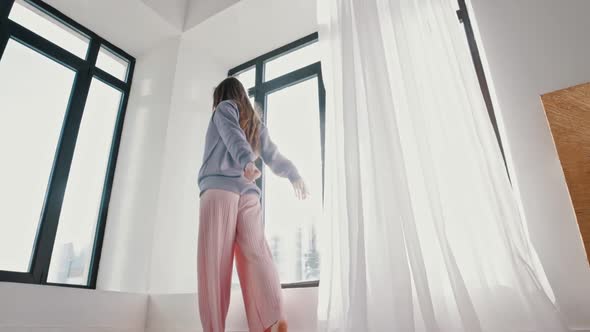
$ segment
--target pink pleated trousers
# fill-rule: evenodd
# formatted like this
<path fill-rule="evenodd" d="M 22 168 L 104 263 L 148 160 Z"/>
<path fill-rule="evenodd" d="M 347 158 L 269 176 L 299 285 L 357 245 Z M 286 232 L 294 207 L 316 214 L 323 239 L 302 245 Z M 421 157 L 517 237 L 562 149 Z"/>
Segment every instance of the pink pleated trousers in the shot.
<path fill-rule="evenodd" d="M 225 323 L 230 301 L 232 269 L 235 252 L 237 270 L 242 290 L 248 323 L 250 332 L 261 332 L 282 318 L 282 301 L 280 281 L 267 243 L 264 237 L 259 196 L 255 194 L 239 195 L 228 191 L 218 190 L 207 190 L 200 198 L 200 219 L 198 243 L 198 296 L 200 317 L 204 332 L 225 332 Z"/>

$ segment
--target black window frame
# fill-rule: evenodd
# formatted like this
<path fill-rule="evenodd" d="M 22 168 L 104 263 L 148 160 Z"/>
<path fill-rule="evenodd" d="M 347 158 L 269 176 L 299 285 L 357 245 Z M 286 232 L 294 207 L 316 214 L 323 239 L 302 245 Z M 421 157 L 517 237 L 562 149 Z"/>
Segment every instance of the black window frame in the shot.
<path fill-rule="evenodd" d="M 505 154 L 504 148 L 499 129 L 496 115 L 489 87 L 480 53 L 467 5 L 465 0 L 458 0 L 458 4 L 459 8 L 456 12 L 459 22 L 463 25 L 465 32 L 473 63 L 480 87 L 486 106 L 489 118 L 493 128 L 496 138 L 504 163 L 509 181 L 510 179 L 510 175 Z"/>
<path fill-rule="evenodd" d="M 134 73 L 135 58 L 41 0 L 24 0 L 29 4 L 55 19 L 89 38 L 89 43 L 86 59 L 82 59 L 52 42 L 40 36 L 8 18 L 15 0 L 1 0 L 0 5 L 0 62 L 9 39 L 12 39 L 75 71 L 75 78 L 66 112 L 49 179 L 43 208 L 41 213 L 38 232 L 32 253 L 32 258 L 29 272 L 0 271 L 0 281 L 92 289 L 96 289 L 96 285 L 110 199 L 124 121 Z M 121 92 L 122 96 L 113 134 L 113 138 L 103 188 L 96 227 L 95 240 L 90 263 L 88 280 L 86 285 L 51 283 L 47 281 L 47 277 L 68 178 L 78 134 L 91 83 L 93 77 Z M 95 66 L 101 45 L 128 62 L 128 68 L 126 82 Z"/>
<path fill-rule="evenodd" d="M 272 93 L 289 87 L 313 78 L 318 78 L 319 117 L 321 148 L 322 172 L 322 201 L 324 196 L 325 168 L 325 122 L 326 94 L 322 74 L 320 61 L 310 64 L 267 81 L 264 80 L 264 75 L 265 63 L 314 43 L 318 43 L 318 32 L 306 36 L 242 64 L 229 70 L 227 76 L 236 76 L 255 67 L 256 70 L 255 83 L 254 87 L 245 87 L 248 91 L 249 96 L 254 98 L 255 102 L 259 107 L 262 114 L 262 119 L 266 124 L 267 114 L 267 96 Z M 282 288 L 296 288 L 319 287 L 319 280 L 293 283 L 283 283 Z M 265 173 L 262 165 L 262 161 L 258 160 L 257 165 L 261 170 L 263 174 L 257 181 L 257 185 L 261 188 L 262 194 L 262 205 L 264 210 L 264 196 L 265 191 L 264 184 Z"/>

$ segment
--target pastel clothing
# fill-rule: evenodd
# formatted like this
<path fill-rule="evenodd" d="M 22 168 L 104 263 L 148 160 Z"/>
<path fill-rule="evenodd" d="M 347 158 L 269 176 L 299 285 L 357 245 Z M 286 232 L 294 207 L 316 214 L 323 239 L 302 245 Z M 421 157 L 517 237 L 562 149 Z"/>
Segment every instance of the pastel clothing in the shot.
<path fill-rule="evenodd" d="M 235 257 L 250 332 L 262 332 L 279 320 L 283 319 L 281 289 L 279 277 L 273 262 L 271 252 L 264 236 L 262 221 L 262 214 L 259 196 L 255 193 L 241 195 L 229 191 L 210 189 L 202 194 L 200 206 L 200 219 L 198 243 L 198 296 L 200 317 L 204 332 L 224 332 L 226 319 L 230 301 L 233 262 Z"/>
<path fill-rule="evenodd" d="M 219 104 L 213 114 L 207 132 L 202 166 L 199 172 L 198 180 L 201 194 L 210 189 L 219 189 L 241 194 L 252 192 L 260 194 L 260 190 L 256 184 L 247 180 L 243 175 L 246 165 L 258 159 L 258 155 L 254 153 L 239 123 L 240 115 L 237 105 L 234 101 L 226 100 Z M 269 137 L 268 129 L 263 125 L 260 131 L 260 156 L 265 164 L 277 175 L 288 179 L 293 182 L 301 178 L 293 163 L 279 152 L 277 147 Z"/>

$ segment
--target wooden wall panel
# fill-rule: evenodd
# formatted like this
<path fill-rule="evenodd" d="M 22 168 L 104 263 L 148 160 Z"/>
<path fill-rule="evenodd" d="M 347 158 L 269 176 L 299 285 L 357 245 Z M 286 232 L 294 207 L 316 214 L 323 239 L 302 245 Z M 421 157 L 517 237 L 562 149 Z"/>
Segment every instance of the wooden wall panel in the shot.
<path fill-rule="evenodd" d="M 542 100 L 558 152 L 574 207 L 588 257 L 590 257 L 590 83 L 542 95 Z"/>

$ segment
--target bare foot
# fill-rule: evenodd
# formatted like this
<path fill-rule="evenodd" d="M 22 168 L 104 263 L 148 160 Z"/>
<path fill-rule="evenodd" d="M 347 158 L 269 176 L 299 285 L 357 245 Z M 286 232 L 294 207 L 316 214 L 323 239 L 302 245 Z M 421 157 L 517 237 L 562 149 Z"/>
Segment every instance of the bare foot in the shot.
<path fill-rule="evenodd" d="M 279 321 L 270 327 L 265 330 L 265 332 L 288 332 L 287 329 L 287 324 L 285 320 L 279 320 Z"/>

